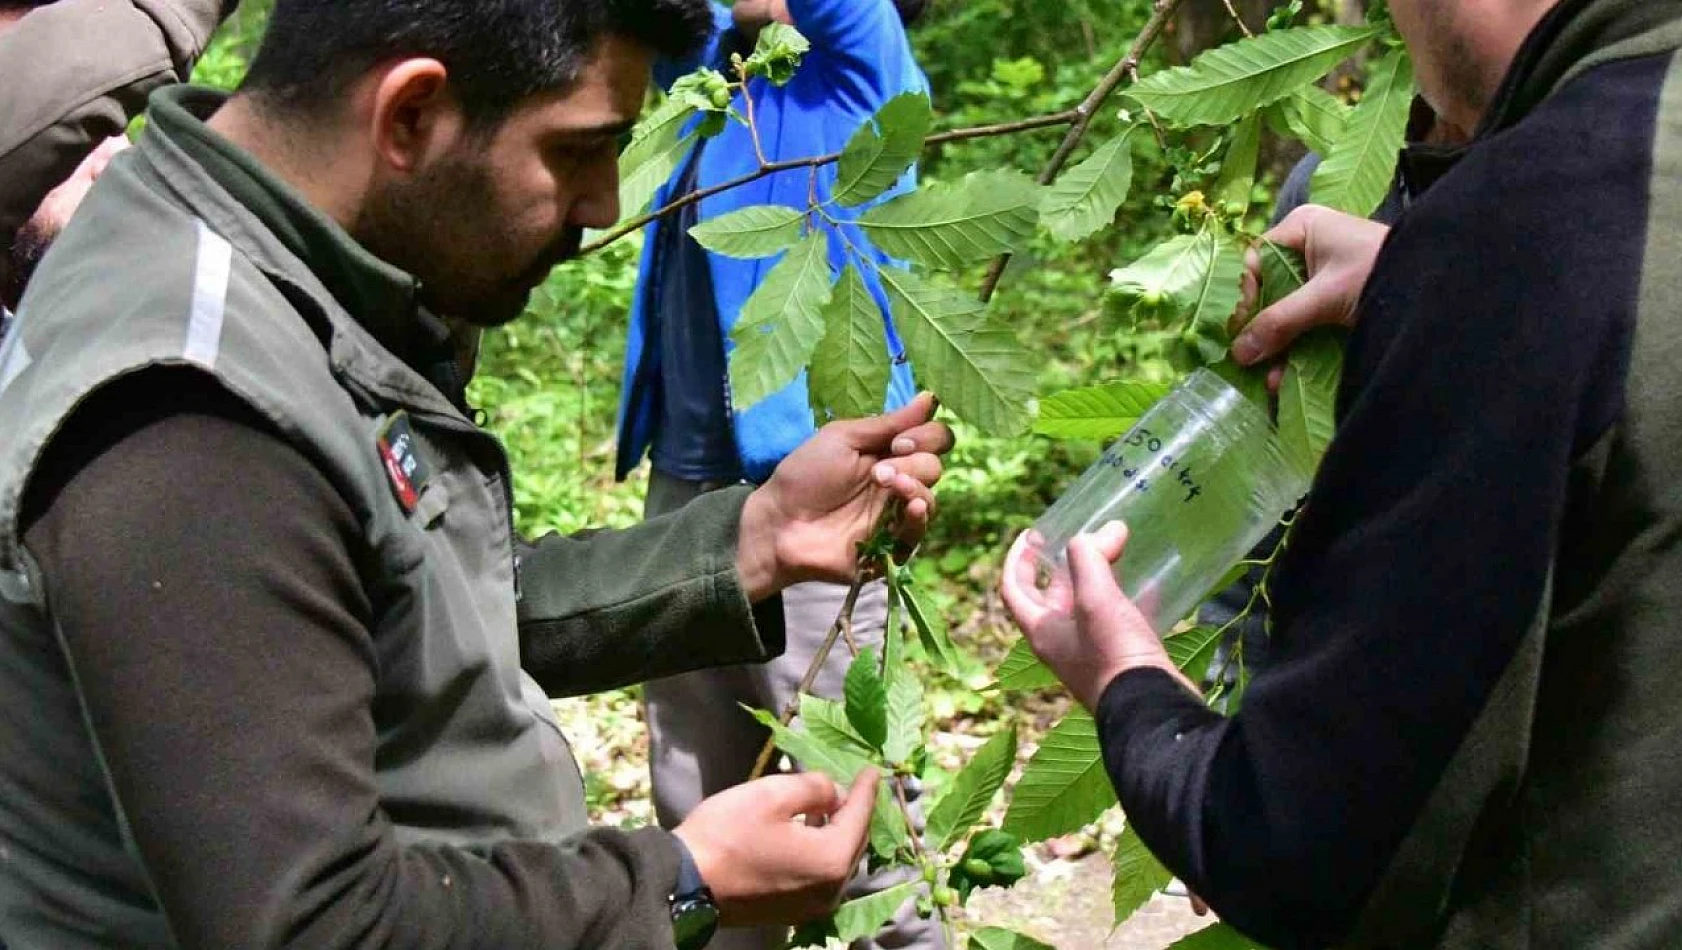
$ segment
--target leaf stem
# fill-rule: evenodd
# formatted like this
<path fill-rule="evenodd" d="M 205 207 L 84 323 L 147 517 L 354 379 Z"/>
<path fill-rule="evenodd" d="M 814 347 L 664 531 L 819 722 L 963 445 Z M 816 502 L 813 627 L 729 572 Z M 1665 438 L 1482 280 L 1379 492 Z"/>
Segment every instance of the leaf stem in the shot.
<path fill-rule="evenodd" d="M 860 564 L 836 620 L 831 626 L 792 698 L 780 715 L 780 720 L 785 727 L 798 715 L 800 697 L 810 692 L 818 677 L 822 672 L 837 641 L 850 628 L 852 616 L 862 589 L 869 575 L 866 564 Z M 750 782 L 765 775 L 775 750 L 775 735 L 768 737 L 748 778 Z"/>
<path fill-rule="evenodd" d="M 800 168 L 817 168 L 840 161 L 841 152 L 812 157 L 762 163 L 759 170 L 711 187 L 699 189 L 677 199 L 661 208 L 625 221 L 583 247 L 579 252 L 581 256 L 596 252 L 653 222 L 710 197 L 733 190 L 777 173 Z M 1077 122 L 1081 117 L 1078 108 L 1011 122 L 957 129 L 931 135 L 924 139 L 924 147 L 974 139 L 1001 136 Z"/>
<path fill-rule="evenodd" d="M 1248 27 L 1237 10 L 1234 5 L 1233 0 L 1223 0 L 1226 10 L 1237 25 L 1246 38 L 1253 38 L 1255 35 Z"/>
<path fill-rule="evenodd" d="M 750 78 L 747 74 L 745 63 L 739 62 L 736 67 L 741 80 L 741 88 L 745 109 L 745 120 L 760 168 L 762 169 L 767 165 L 767 161 L 756 120 L 754 102 L 750 88 Z"/>
<path fill-rule="evenodd" d="M 1081 104 L 1073 111 L 1078 115 L 1064 139 L 1038 178 L 1040 185 L 1048 185 L 1054 182 L 1086 135 L 1097 112 L 1124 81 L 1137 76 L 1137 67 L 1150 46 L 1156 41 L 1183 0 L 1155 0 L 1154 12 L 1125 56 L 1109 71 Z M 980 298 L 984 302 L 991 301 L 1012 255 L 1004 254 L 993 262 L 983 283 Z"/>

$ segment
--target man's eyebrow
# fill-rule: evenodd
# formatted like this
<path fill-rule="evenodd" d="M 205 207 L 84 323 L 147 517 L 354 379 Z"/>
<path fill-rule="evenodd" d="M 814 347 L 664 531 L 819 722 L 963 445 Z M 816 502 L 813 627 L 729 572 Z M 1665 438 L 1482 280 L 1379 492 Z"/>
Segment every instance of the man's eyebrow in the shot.
<path fill-rule="evenodd" d="M 636 120 L 630 119 L 616 122 L 572 127 L 558 130 L 558 134 L 573 138 L 602 137 L 618 137 L 628 133 L 636 126 Z"/>

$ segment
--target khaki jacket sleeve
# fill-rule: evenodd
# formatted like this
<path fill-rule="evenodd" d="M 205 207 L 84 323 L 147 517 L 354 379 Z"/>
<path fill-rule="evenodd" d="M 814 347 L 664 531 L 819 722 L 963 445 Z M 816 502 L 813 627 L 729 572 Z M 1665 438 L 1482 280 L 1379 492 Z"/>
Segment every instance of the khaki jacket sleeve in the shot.
<path fill-rule="evenodd" d="M 565 537 L 552 535 L 525 549 L 521 557 L 522 597 L 519 614 L 523 666 L 551 696 L 581 695 L 708 667 L 767 661 L 783 652 L 784 633 L 781 597 L 750 605 L 736 569 L 739 518 L 750 489 L 743 487 L 706 494 L 677 511 L 623 531 L 600 531 Z"/>
<path fill-rule="evenodd" d="M 132 117 L 140 113 L 151 90 L 186 78 L 224 13 L 224 0 L 60 0 L 30 12 L 0 39 L 0 141 L 0 233 L 8 242 L 50 190 L 69 177 L 87 154 L 102 140 L 122 132 Z"/>

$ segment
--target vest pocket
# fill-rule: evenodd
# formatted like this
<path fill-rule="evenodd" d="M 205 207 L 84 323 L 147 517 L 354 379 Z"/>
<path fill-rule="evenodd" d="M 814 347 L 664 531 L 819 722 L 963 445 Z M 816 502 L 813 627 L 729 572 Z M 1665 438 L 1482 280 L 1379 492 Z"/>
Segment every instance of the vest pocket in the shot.
<path fill-rule="evenodd" d="M 414 524 L 425 529 L 433 528 L 442 518 L 450 504 L 449 493 L 441 478 L 435 477 L 425 487 L 418 498 L 410 518 Z"/>

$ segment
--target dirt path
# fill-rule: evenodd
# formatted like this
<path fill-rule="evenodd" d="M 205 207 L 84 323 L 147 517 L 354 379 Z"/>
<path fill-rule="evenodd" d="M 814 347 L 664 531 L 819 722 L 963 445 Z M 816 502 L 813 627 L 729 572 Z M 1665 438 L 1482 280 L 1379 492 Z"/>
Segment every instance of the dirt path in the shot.
<path fill-rule="evenodd" d="M 1200 919 L 1191 913 L 1187 899 L 1160 894 L 1113 933 L 1110 893 L 1112 877 L 1109 862 L 1102 854 L 1093 854 L 1076 861 L 1059 861 L 1048 864 L 1010 890 L 991 890 L 977 894 L 970 902 L 968 916 L 973 927 L 1002 926 L 1022 932 L 1062 950 L 1163 950 L 1181 937 L 1212 923 L 1212 919 Z"/>

